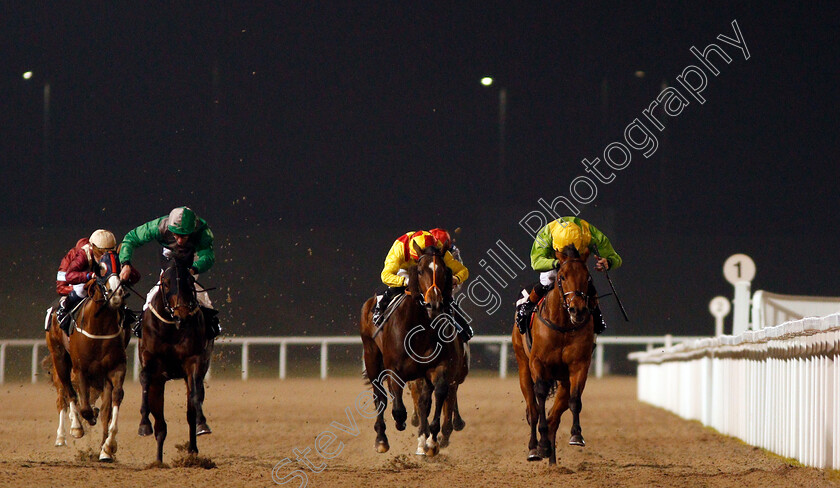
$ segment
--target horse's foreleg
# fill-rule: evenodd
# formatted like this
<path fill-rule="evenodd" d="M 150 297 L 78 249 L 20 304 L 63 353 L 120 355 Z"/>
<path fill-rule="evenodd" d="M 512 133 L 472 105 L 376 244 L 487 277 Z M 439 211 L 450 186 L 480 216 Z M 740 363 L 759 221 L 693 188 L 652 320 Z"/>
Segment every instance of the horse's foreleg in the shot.
<path fill-rule="evenodd" d="M 124 395 L 123 387 L 125 372 L 124 366 L 110 372 L 103 397 L 102 411 L 103 419 L 106 414 L 106 409 L 110 406 L 107 421 L 103 421 L 103 430 L 107 424 L 107 435 L 103 442 L 99 460 L 104 461 L 112 460 L 118 448 L 116 437 L 118 430 L 118 426 L 119 408 Z"/>
<path fill-rule="evenodd" d="M 389 389 L 393 398 L 392 415 L 395 422 L 395 426 L 398 431 L 402 431 L 406 429 L 407 410 L 403 400 L 403 385 L 389 376 L 388 381 Z"/>
<path fill-rule="evenodd" d="M 104 385 L 102 393 L 102 400 L 99 411 L 99 422 L 102 426 L 102 439 L 100 447 L 99 461 L 105 462 L 109 462 L 113 461 L 112 456 L 107 453 L 105 449 L 105 443 L 107 439 L 110 424 L 112 416 L 112 411 L 111 407 L 112 403 L 112 391 L 113 387 L 107 377 L 104 382 Z"/>
<path fill-rule="evenodd" d="M 420 455 L 426 455 L 426 440 L 431 438 L 431 434 L 428 422 L 428 418 L 431 410 L 432 386 L 428 379 L 422 378 L 415 382 L 418 395 L 417 401 L 418 425 L 418 444 L 415 454 Z"/>
<path fill-rule="evenodd" d="M 449 389 L 446 400 L 443 405 L 441 414 L 442 418 L 441 425 L 441 438 L 439 442 L 441 448 L 446 448 L 449 444 L 449 439 L 453 430 L 453 416 L 457 394 L 458 384 L 452 384 Z"/>
<path fill-rule="evenodd" d="M 150 362 L 146 362 L 140 372 L 139 379 L 141 387 L 141 409 L 140 407 L 141 418 L 138 430 L 138 436 L 144 436 L 151 435 L 153 432 L 151 423 L 149 419 L 149 415 L 150 411 L 149 406 L 149 386 L 151 381 L 152 371 L 152 365 Z"/>
<path fill-rule="evenodd" d="M 167 432 L 167 425 L 164 418 L 164 402 L 165 380 L 161 379 L 154 379 L 148 386 L 148 399 L 149 411 L 154 417 L 154 432 L 157 443 L 157 461 L 162 464 L 163 456 L 163 447 Z"/>
<path fill-rule="evenodd" d="M 569 408 L 569 383 L 568 379 L 563 379 L 558 382 L 554 403 L 548 416 L 548 437 L 550 441 L 550 450 L 549 463 L 552 464 L 556 463 L 556 435 L 560 422 L 562 414 Z"/>
<path fill-rule="evenodd" d="M 96 415 L 91 405 L 90 392 L 90 386 L 87 378 L 85 374 L 81 369 L 74 367 L 71 374 L 76 378 L 76 382 L 78 386 L 77 390 L 79 403 L 78 402 L 79 413 L 91 426 L 95 426 L 97 422 Z"/>
<path fill-rule="evenodd" d="M 457 384 L 456 386 L 455 393 L 452 397 L 452 409 L 453 413 L 452 426 L 455 431 L 459 431 L 463 430 L 465 426 L 465 422 L 462 418 L 460 414 L 457 393 Z"/>
<path fill-rule="evenodd" d="M 548 437 L 548 424 L 546 416 L 546 402 L 551 384 L 549 381 L 538 378 L 534 384 L 534 390 L 536 399 L 538 419 L 536 419 L 538 423 L 537 427 L 540 433 L 539 446 L 539 457 L 544 458 L 549 457 L 550 464 L 554 464 L 556 461 L 554 453 L 551 449 L 551 443 Z"/>
<path fill-rule="evenodd" d="M 429 427 L 431 435 L 426 442 L 426 455 L 433 458 L 439 451 L 439 447 L 437 437 L 440 430 L 440 418 L 443 405 L 447 400 L 449 389 L 449 384 L 444 374 L 439 374 L 434 383 L 434 389 L 435 407 L 432 421 Z"/>
<path fill-rule="evenodd" d="M 187 390 L 187 419 L 189 431 L 189 440 L 188 453 L 194 454 L 198 452 L 196 440 L 196 413 L 195 376 L 189 373 L 185 379 Z"/>
<path fill-rule="evenodd" d="M 205 397 L 205 392 L 204 379 L 209 363 L 198 367 L 193 386 L 194 402 L 196 417 L 196 435 L 199 436 L 212 433 L 212 431 L 207 423 L 206 418 L 203 412 L 203 404 Z"/>
<path fill-rule="evenodd" d="M 423 380 L 416 380 L 408 383 L 409 389 L 412 397 L 414 408 L 413 413 L 411 417 L 411 425 L 415 427 L 419 426 L 419 416 L 418 412 L 419 408 L 418 406 L 420 382 Z"/>
<path fill-rule="evenodd" d="M 582 434 L 582 430 L 580 424 L 580 413 L 582 409 L 582 395 L 586 382 L 589 366 L 588 361 L 583 364 L 573 365 L 574 367 L 570 367 L 570 378 L 569 407 L 573 415 L 573 421 L 571 431 L 571 436 L 569 442 L 570 445 L 585 446 L 585 442 Z"/>

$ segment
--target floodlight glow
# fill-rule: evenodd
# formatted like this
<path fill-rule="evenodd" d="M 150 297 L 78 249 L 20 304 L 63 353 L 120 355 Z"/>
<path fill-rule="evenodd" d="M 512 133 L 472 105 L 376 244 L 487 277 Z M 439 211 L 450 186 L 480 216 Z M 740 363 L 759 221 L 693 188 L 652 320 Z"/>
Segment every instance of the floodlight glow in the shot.
<path fill-rule="evenodd" d="M 33 77 L 33 72 L 32 71 L 28 71 L 24 73 L 23 73 L 22 77 L 27 80 Z"/>
<path fill-rule="evenodd" d="M 489 86 L 493 84 L 494 81 L 492 77 L 485 77 L 481 79 L 481 84 L 485 86 Z"/>
<path fill-rule="evenodd" d="M 639 70 L 638 70 L 634 73 L 637 78 L 642 78 L 646 75 L 645 71 Z"/>

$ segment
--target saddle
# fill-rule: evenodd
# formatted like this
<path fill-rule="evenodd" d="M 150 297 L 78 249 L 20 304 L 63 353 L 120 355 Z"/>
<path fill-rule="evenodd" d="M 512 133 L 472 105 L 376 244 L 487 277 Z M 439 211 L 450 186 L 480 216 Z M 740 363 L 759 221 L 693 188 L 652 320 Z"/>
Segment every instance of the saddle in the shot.
<path fill-rule="evenodd" d="M 407 295 L 406 293 L 402 293 L 392 299 L 383 313 L 379 324 L 373 334 L 372 338 L 376 338 L 383 328 L 385 324 L 393 313 L 401 304 L 405 299 Z M 377 295 L 377 301 L 382 300 L 382 295 Z"/>
<path fill-rule="evenodd" d="M 74 324 L 75 324 L 83 306 L 90 298 L 85 296 L 73 309 L 69 311 L 69 333 L 59 324 L 60 328 L 64 331 L 66 336 L 72 335 L 72 334 L 75 329 Z M 57 312 L 61 302 L 66 297 L 61 297 L 54 300 L 46 311 L 44 326 L 44 331 L 49 331 L 51 324 L 51 319 Z"/>

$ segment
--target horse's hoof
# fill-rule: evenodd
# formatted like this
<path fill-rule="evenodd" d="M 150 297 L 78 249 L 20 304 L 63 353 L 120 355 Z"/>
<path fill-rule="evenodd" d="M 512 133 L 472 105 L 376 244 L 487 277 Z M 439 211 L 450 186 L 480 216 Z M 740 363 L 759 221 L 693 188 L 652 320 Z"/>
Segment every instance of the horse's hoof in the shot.
<path fill-rule="evenodd" d="M 425 449 L 422 447 L 418 447 L 415 453 L 415 455 L 421 456 L 425 456 Z"/>
<path fill-rule="evenodd" d="M 99 458 L 98 460 L 101 462 L 110 463 L 114 461 L 112 455 L 107 452 L 106 451 L 105 447 L 103 447 L 100 453 Z"/>
<path fill-rule="evenodd" d="M 84 429 L 80 427 L 75 427 L 77 428 L 71 428 L 71 436 L 78 439 L 83 437 L 85 433 Z"/>
<path fill-rule="evenodd" d="M 115 455 L 118 449 L 117 441 L 113 440 L 111 443 L 105 443 L 102 448 L 103 452 L 104 452 L 111 456 Z"/>
<path fill-rule="evenodd" d="M 582 436 L 583 435 L 572 435 L 569 441 L 569 445 L 585 447 L 585 442 Z"/>
<path fill-rule="evenodd" d="M 464 420 L 460 418 L 455 418 L 457 419 L 453 419 L 453 427 L 455 431 L 459 431 L 463 430 L 465 426 L 465 422 Z"/>
<path fill-rule="evenodd" d="M 428 457 L 434 457 L 438 454 L 440 449 L 439 445 L 435 445 L 431 447 L 427 447 L 425 450 L 425 455 Z"/>
<path fill-rule="evenodd" d="M 389 444 L 386 442 L 377 442 L 375 447 L 377 452 L 380 453 L 385 453 L 389 451 Z"/>
<path fill-rule="evenodd" d="M 439 442 L 439 446 L 440 448 L 444 448 L 448 447 L 449 443 L 449 437 L 447 436 L 442 436 Z"/>
<path fill-rule="evenodd" d="M 61 438 L 57 438 L 54 445 L 56 446 L 54 447 L 62 447 L 66 446 L 66 441 L 65 437 L 59 437 Z"/>
<path fill-rule="evenodd" d="M 529 452 L 527 459 L 529 461 L 541 461 L 542 459 L 537 449 L 531 449 Z"/>
<path fill-rule="evenodd" d="M 147 436 L 152 434 L 153 432 L 150 423 L 141 423 L 138 429 L 138 435 L 141 436 Z"/>
<path fill-rule="evenodd" d="M 404 422 L 397 422 L 395 426 L 398 431 L 402 431 L 406 429 L 406 423 Z"/>
<path fill-rule="evenodd" d="M 411 420 L 411 425 L 415 427 L 418 427 L 419 425 L 419 417 L 417 413 L 416 412 L 412 415 Z"/>
<path fill-rule="evenodd" d="M 93 412 L 94 422 L 97 420 L 94 420 L 98 418 L 100 413 L 100 409 L 97 407 L 93 407 Z"/>
<path fill-rule="evenodd" d="M 550 458 L 551 454 L 551 449 L 547 447 L 546 448 L 540 447 L 538 451 L 538 455 L 542 458 Z"/>
<path fill-rule="evenodd" d="M 200 435 L 211 434 L 212 432 L 208 425 L 205 423 L 201 424 L 199 424 L 196 428 L 196 435 Z"/>

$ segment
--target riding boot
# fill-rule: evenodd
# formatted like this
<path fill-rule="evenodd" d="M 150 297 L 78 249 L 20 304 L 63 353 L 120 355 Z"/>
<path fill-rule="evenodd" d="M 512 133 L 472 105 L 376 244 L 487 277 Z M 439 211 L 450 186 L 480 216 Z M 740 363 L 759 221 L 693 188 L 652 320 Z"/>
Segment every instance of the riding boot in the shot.
<path fill-rule="evenodd" d="M 212 339 L 216 337 L 221 333 L 221 329 L 218 316 L 218 311 L 211 308 L 207 308 L 202 306 L 201 309 L 204 315 L 205 321 L 206 322 L 209 336 L 208 338 Z"/>
<path fill-rule="evenodd" d="M 464 343 L 468 342 L 474 335 L 474 332 L 471 326 L 466 322 L 465 317 L 458 304 L 454 299 L 449 305 L 449 313 L 453 320 L 453 325 L 455 326 L 458 335 Z"/>
<path fill-rule="evenodd" d="M 529 295 L 528 299 L 517 307 L 516 316 L 516 324 L 521 334 L 525 334 L 527 330 L 530 319 L 533 312 L 539 302 L 554 285 L 544 285 L 537 283 Z"/>
<path fill-rule="evenodd" d="M 61 301 L 61 305 L 56 313 L 56 317 L 59 322 L 61 328 L 69 337 L 70 333 L 70 326 L 72 317 L 72 313 L 75 308 L 83 299 L 83 297 L 79 297 L 73 290 Z"/>
<path fill-rule="evenodd" d="M 372 319 L 375 326 L 380 326 L 384 312 L 394 297 L 405 291 L 406 287 L 388 287 L 377 302 L 373 310 L 373 314 Z"/>
<path fill-rule="evenodd" d="M 134 327 L 136 322 L 139 322 L 139 319 L 136 313 L 124 305 L 122 309 L 123 313 L 123 317 L 122 326 L 126 331 L 132 330 Z"/>
<path fill-rule="evenodd" d="M 603 319 L 601 311 L 598 305 L 592 309 L 591 314 L 592 314 L 595 334 L 600 334 L 604 332 L 607 327 Z"/>
<path fill-rule="evenodd" d="M 143 315 L 146 311 L 141 311 L 140 315 L 137 318 L 133 325 L 133 332 L 134 334 L 138 339 L 141 338 L 142 330 L 142 321 Z"/>
<path fill-rule="evenodd" d="M 590 282 L 587 293 L 594 301 L 594 306 L 591 307 L 591 312 L 593 319 L 594 330 L 595 334 L 600 334 L 604 332 L 607 327 L 603 319 L 597 296 L 597 292 L 591 281 Z"/>

